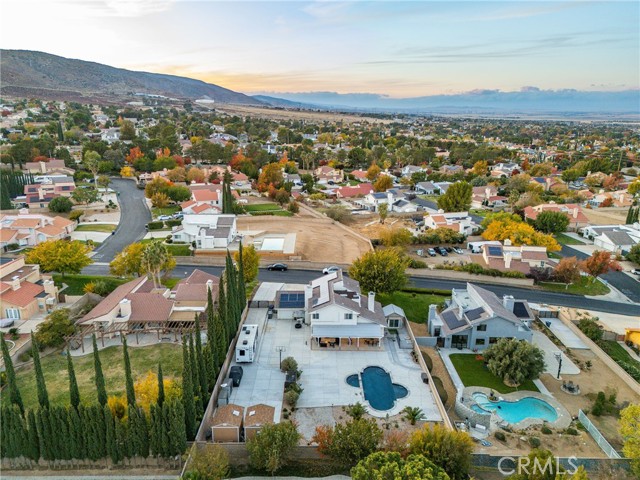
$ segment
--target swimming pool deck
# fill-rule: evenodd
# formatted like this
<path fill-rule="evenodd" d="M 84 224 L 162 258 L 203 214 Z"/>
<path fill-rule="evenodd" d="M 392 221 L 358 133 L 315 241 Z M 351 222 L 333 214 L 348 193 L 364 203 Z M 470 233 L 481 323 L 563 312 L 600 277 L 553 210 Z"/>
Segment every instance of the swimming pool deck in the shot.
<path fill-rule="evenodd" d="M 366 406 L 370 414 L 380 418 L 397 414 L 408 406 L 422 408 L 426 421 L 442 421 L 429 387 L 422 382 L 420 366 L 411 359 L 411 350 L 400 349 L 393 337 L 384 339 L 382 350 L 357 351 L 319 350 L 310 348 L 310 328 L 307 324 L 300 329 L 295 328 L 292 320 L 266 319 L 266 309 L 250 309 L 248 323 L 258 323 L 260 328 L 257 362 L 242 364 L 244 371 L 241 386 L 233 390 L 230 401 L 242 406 L 263 403 L 275 406 L 278 412 L 282 406 L 284 376 L 279 369 L 280 354 L 279 349 L 283 349 L 281 358 L 294 357 L 303 373 L 298 381 L 303 389 L 297 404 L 297 408 L 314 408 L 349 405 L 359 402 Z M 409 392 L 407 396 L 397 400 L 393 408 L 385 411 L 373 410 L 363 396 L 361 388 L 354 388 L 346 383 L 347 376 L 360 372 L 368 366 L 380 366 L 390 373 L 392 381 L 405 387 Z"/>
<path fill-rule="evenodd" d="M 530 397 L 539 399 L 549 404 L 556 412 L 558 416 L 555 421 L 545 421 L 539 418 L 527 418 L 519 422 L 514 423 L 510 423 L 502 419 L 497 412 L 491 412 L 491 429 L 498 429 L 501 425 L 506 424 L 515 429 L 525 429 L 530 426 L 544 424 L 551 428 L 562 429 L 569 427 L 572 420 L 571 416 L 564 406 L 553 397 L 539 393 L 530 391 L 519 391 L 506 394 L 498 393 L 484 387 L 471 386 L 464 388 L 461 394 L 461 400 L 466 407 L 471 407 L 475 402 L 473 399 L 473 393 L 485 393 L 488 397 L 492 391 L 498 399 L 510 402 L 515 402 L 523 398 Z"/>

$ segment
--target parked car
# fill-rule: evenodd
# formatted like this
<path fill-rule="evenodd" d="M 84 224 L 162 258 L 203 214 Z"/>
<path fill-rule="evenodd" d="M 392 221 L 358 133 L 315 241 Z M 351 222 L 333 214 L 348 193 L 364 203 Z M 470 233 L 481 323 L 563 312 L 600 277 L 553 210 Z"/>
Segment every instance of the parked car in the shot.
<path fill-rule="evenodd" d="M 324 268 L 322 271 L 323 274 L 327 274 L 339 271 L 340 269 L 339 267 L 335 266 L 331 266 Z"/>
<path fill-rule="evenodd" d="M 286 264 L 280 263 L 276 263 L 267 266 L 267 270 L 274 271 L 287 271 L 288 267 Z"/>
<path fill-rule="evenodd" d="M 457 247 L 454 247 L 453 250 L 456 254 L 463 254 L 463 250 Z"/>
<path fill-rule="evenodd" d="M 427 251 L 428 255 L 432 257 L 434 257 L 436 256 L 436 252 L 435 249 L 431 248 L 428 248 Z"/>
<path fill-rule="evenodd" d="M 633 273 L 635 275 L 639 275 L 640 277 L 640 269 L 634 269 L 630 272 Z"/>
<path fill-rule="evenodd" d="M 241 386 L 240 385 L 243 374 L 243 368 L 240 366 L 235 365 L 230 368 L 229 374 L 229 378 L 232 379 L 233 385 L 235 387 Z"/>
<path fill-rule="evenodd" d="M 452 253 L 453 250 L 452 247 L 444 247 L 444 248 L 448 253 Z"/>
<path fill-rule="evenodd" d="M 439 247 L 438 249 L 438 253 L 442 256 L 448 256 L 448 254 L 447 250 L 443 247 Z"/>
<path fill-rule="evenodd" d="M 172 218 L 172 216 L 170 215 L 162 215 L 158 217 L 158 220 L 162 221 L 171 220 Z"/>
<path fill-rule="evenodd" d="M 183 213 L 176 213 L 171 217 L 174 219 L 183 219 L 184 215 Z"/>

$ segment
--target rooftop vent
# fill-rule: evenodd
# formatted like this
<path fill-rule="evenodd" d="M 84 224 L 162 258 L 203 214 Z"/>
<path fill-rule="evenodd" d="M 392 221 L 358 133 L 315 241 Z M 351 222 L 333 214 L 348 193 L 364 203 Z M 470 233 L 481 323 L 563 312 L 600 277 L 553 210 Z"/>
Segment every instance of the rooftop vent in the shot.
<path fill-rule="evenodd" d="M 246 341 L 245 339 L 243 342 L 243 345 L 247 345 L 248 343 L 247 339 Z"/>
<path fill-rule="evenodd" d="M 232 414 L 235 416 L 240 416 L 240 412 L 237 410 L 233 410 Z"/>
<path fill-rule="evenodd" d="M 249 412 L 249 416 L 251 416 L 255 415 L 256 412 L 253 410 Z"/>

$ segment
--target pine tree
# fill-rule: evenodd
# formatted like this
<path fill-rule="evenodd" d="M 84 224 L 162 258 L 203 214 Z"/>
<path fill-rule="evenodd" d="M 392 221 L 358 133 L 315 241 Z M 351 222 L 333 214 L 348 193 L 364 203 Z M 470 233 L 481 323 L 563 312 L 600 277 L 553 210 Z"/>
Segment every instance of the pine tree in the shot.
<path fill-rule="evenodd" d="M 38 401 L 41 407 L 45 408 L 49 408 L 49 400 L 44 377 L 40 361 L 39 346 L 32 331 L 31 336 L 34 368 L 36 379 Z"/>
<path fill-rule="evenodd" d="M 161 364 L 159 364 L 158 367 L 157 379 L 158 385 L 158 391 L 157 404 L 161 406 L 164 401 L 165 397 L 164 387 L 163 380 L 163 374 Z"/>
<path fill-rule="evenodd" d="M 134 383 L 132 378 L 130 361 L 127 344 L 126 337 L 123 337 L 123 349 L 124 363 L 125 375 L 126 391 L 127 401 L 129 406 L 136 406 Z"/>
<path fill-rule="evenodd" d="M 200 386 L 200 390 L 202 394 L 204 410 L 206 408 L 206 403 L 208 400 L 208 389 L 207 370 L 206 361 L 203 353 L 202 344 L 199 315 L 195 313 L 195 354 L 198 365 L 198 374 Z"/>
<path fill-rule="evenodd" d="M 28 439 L 28 447 L 26 452 L 26 456 L 36 463 L 40 459 L 40 448 L 35 413 L 33 409 L 29 409 L 27 413 Z"/>
<path fill-rule="evenodd" d="M 24 414 L 24 405 L 17 385 L 14 367 L 3 333 L 0 333 L 0 341 L 5 370 L 7 381 L 7 389 L 9 393 L 9 401 L 18 407 L 20 411 Z"/>
<path fill-rule="evenodd" d="M 187 433 L 187 437 L 191 440 L 195 437 L 195 423 L 196 415 L 192 377 L 191 369 L 186 336 L 183 336 L 183 361 L 182 384 L 182 401 L 184 406 L 185 428 Z M 160 418 L 158 421 L 162 422 L 162 414 L 161 409 L 158 413 Z"/>
<path fill-rule="evenodd" d="M 105 382 L 98 350 L 96 338 L 95 334 L 92 335 L 93 349 L 96 391 L 97 390 L 98 403 L 103 407 L 107 404 L 107 396 Z"/>
<path fill-rule="evenodd" d="M 73 408 L 77 409 L 80 402 L 80 395 L 78 387 L 74 369 L 73 364 L 69 350 L 67 348 L 67 365 L 69 381 L 70 399 L 70 404 Z"/>
<path fill-rule="evenodd" d="M 107 405 L 104 409 L 105 426 L 106 434 L 106 448 L 107 454 L 111 459 L 113 464 L 116 465 L 119 461 L 118 457 L 117 450 L 115 435 L 115 425 L 113 417 L 110 409 Z"/>

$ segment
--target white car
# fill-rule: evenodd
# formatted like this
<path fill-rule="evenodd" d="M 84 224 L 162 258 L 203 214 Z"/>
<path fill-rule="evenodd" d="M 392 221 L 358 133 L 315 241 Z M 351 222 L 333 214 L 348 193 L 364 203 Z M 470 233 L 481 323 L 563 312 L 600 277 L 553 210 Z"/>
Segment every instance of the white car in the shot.
<path fill-rule="evenodd" d="M 331 266 L 324 268 L 322 271 L 323 274 L 327 274 L 339 271 L 340 270 L 342 270 L 339 267 L 335 266 Z"/>
<path fill-rule="evenodd" d="M 456 254 L 463 254 L 463 250 L 457 247 L 454 247 L 453 250 Z"/>
<path fill-rule="evenodd" d="M 173 217 L 169 215 L 162 215 L 158 217 L 158 220 L 163 221 L 167 220 L 171 220 Z"/>

